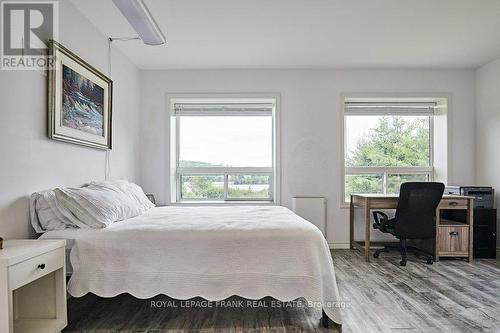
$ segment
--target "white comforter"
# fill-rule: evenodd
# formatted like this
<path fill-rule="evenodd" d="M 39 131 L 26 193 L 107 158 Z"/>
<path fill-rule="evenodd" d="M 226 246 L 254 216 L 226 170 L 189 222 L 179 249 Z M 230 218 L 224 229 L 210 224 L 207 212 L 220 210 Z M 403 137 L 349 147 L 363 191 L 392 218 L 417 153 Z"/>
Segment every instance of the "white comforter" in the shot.
<path fill-rule="evenodd" d="M 75 238 L 70 257 L 74 272 L 69 282 L 68 292 L 77 298 L 91 292 L 103 297 L 110 297 L 126 292 L 138 298 L 149 298 L 161 293 L 177 299 L 186 299 L 199 296 L 209 300 L 221 300 L 233 295 L 254 299 L 270 296 L 282 301 L 288 301 L 303 297 L 317 306 L 321 305 L 328 316 L 337 323 L 342 323 L 338 306 L 340 302 L 332 260 L 327 243 L 319 229 L 286 208 L 274 206 L 250 206 L 174 207 L 155 207 L 140 216 L 115 223 L 104 229 L 89 229 L 52 231 L 44 234 L 43 238 Z"/>

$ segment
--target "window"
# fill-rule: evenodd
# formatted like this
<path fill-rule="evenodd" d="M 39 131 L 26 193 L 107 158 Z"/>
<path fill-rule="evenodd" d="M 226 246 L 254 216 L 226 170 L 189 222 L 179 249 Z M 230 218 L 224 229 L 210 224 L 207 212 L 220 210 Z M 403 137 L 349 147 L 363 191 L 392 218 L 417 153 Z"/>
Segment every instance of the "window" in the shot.
<path fill-rule="evenodd" d="M 435 102 L 392 102 L 357 100 L 346 100 L 344 106 L 344 198 L 347 202 L 352 193 L 398 194 L 401 183 L 412 181 L 431 181 L 433 177 L 433 123 Z"/>
<path fill-rule="evenodd" d="M 276 101 L 272 99 L 241 99 L 175 98 L 171 100 L 174 122 L 175 158 L 172 201 L 177 202 L 196 201 L 201 202 L 260 201 L 275 202 L 275 149 L 275 119 Z"/>

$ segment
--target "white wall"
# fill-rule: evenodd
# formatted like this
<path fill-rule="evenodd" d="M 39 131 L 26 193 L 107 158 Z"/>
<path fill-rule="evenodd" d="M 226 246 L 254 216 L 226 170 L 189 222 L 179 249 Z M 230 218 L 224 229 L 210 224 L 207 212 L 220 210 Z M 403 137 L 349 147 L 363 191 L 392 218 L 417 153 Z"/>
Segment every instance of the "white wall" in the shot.
<path fill-rule="evenodd" d="M 35 71 L 0 71 L 0 100 L 1 104 L 0 141 L 0 236 L 6 239 L 34 236 L 28 217 L 28 195 L 34 191 L 61 186 L 78 186 L 91 180 L 99 180 L 104 178 L 105 152 L 76 145 L 49 140 L 46 135 L 47 119 L 47 86 L 46 77 Z M 113 50 L 112 56 L 114 89 L 113 112 L 113 149 L 111 153 L 111 178 L 139 179 L 139 131 L 140 75 L 138 69 L 133 65 L 118 51 Z M 96 68 L 107 74 L 108 40 L 68 1 L 60 1 L 60 42 Z"/>
<path fill-rule="evenodd" d="M 476 143 L 477 161 L 477 180 L 478 184 L 492 186 L 496 189 L 496 203 L 498 204 L 500 196 L 500 152 L 499 148 L 500 140 L 500 58 L 479 68 L 476 73 L 477 129 Z M 497 235 L 497 248 L 500 248 L 500 237 Z M 500 230 L 500 221 L 497 220 L 497 230 Z"/>
<path fill-rule="evenodd" d="M 141 133 L 141 183 L 146 191 L 155 194 L 160 203 L 167 203 L 169 199 L 168 159 L 169 153 L 166 99 L 166 93 L 246 93 L 268 92 L 281 94 L 281 125 L 282 205 L 292 207 L 292 197 L 297 195 L 324 196 L 328 199 L 328 240 L 338 246 L 347 245 L 349 237 L 348 210 L 340 208 L 341 176 L 341 93 L 376 93 L 433 93 L 451 96 L 451 104 L 448 112 L 450 149 L 448 179 L 450 184 L 471 184 L 475 182 L 475 116 L 475 76 L 473 70 L 197 70 L 179 71 L 142 71 L 141 108 L 142 112 Z"/>

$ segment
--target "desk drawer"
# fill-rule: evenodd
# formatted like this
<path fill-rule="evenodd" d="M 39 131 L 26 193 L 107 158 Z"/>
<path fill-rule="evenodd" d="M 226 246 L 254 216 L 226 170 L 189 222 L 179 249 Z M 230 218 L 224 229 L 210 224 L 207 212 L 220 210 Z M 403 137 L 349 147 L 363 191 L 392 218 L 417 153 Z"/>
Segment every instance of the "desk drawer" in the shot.
<path fill-rule="evenodd" d="M 9 267 L 9 281 L 11 289 L 16 289 L 48 274 L 60 268 L 64 267 L 64 248 L 60 248 L 55 250 L 54 250 L 32 258 Z"/>
<path fill-rule="evenodd" d="M 439 226 L 439 256 L 468 256 L 469 250 L 469 226 Z"/>
<path fill-rule="evenodd" d="M 442 209 L 467 209 L 468 207 L 468 199 L 464 198 L 443 198 L 438 206 Z"/>

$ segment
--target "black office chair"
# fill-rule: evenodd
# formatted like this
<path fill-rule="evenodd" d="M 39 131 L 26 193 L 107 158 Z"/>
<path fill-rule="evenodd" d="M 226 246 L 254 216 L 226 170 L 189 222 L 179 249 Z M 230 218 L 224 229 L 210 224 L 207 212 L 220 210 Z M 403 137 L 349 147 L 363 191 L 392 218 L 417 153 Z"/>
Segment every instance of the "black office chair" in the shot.
<path fill-rule="evenodd" d="M 380 253 L 395 250 L 399 251 L 402 256 L 400 263 L 401 266 L 405 266 L 407 261 L 407 251 L 411 252 L 418 256 L 421 255 L 427 258 L 427 264 L 432 264 L 434 260 L 434 256 L 415 247 L 406 245 L 407 239 L 427 239 L 436 237 L 436 232 L 435 213 L 444 192 L 444 184 L 433 182 L 409 182 L 401 184 L 398 204 L 394 219 L 389 219 L 385 213 L 378 211 L 373 212 L 375 222 L 372 227 L 386 233 L 390 233 L 400 240 L 399 246 L 386 246 L 382 249 L 377 250 L 374 254 L 374 258 L 378 258 Z"/>

